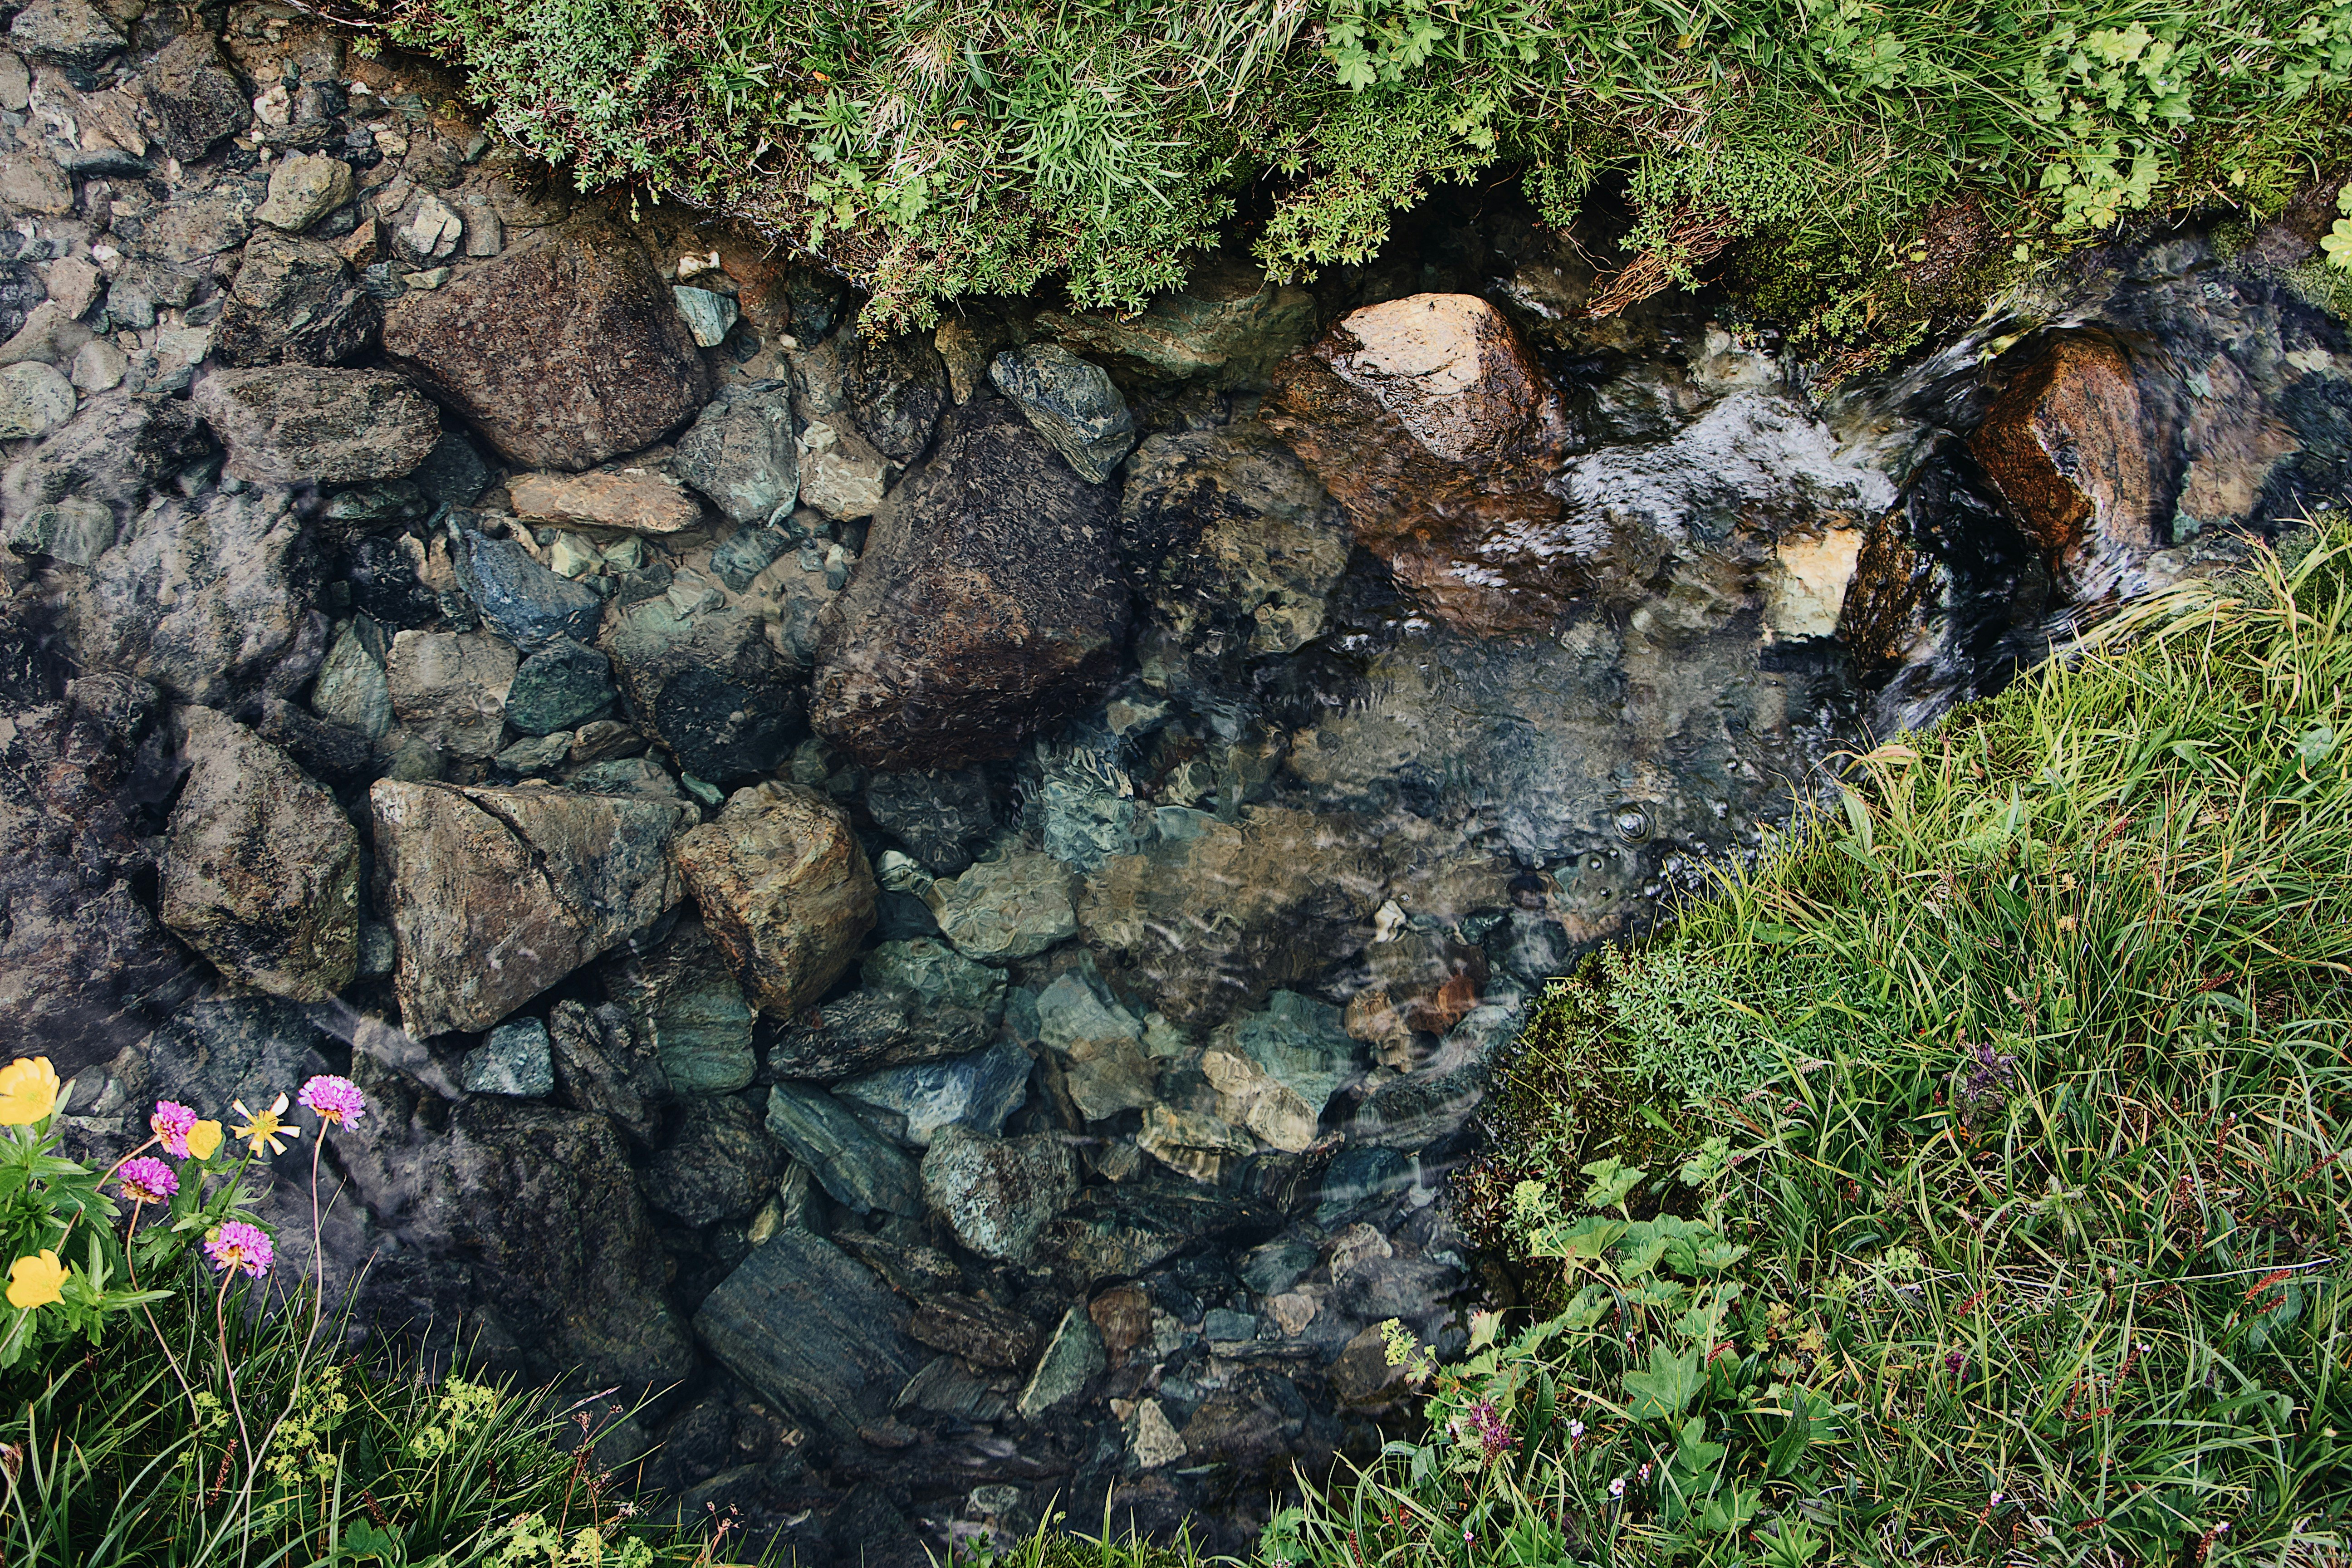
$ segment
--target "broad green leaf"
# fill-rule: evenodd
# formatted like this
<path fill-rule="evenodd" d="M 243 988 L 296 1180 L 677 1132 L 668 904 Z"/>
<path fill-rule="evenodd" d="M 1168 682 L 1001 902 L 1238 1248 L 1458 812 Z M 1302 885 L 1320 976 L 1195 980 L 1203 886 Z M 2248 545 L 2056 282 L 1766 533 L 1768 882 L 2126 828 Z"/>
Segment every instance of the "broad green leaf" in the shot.
<path fill-rule="evenodd" d="M 1637 1421 L 1671 1421 L 1679 1417 L 1702 1385 L 1701 1352 L 1695 1350 L 1677 1355 L 1668 1352 L 1663 1344 L 1653 1344 L 1646 1370 L 1628 1372 L 1624 1378 L 1630 1415 Z"/>

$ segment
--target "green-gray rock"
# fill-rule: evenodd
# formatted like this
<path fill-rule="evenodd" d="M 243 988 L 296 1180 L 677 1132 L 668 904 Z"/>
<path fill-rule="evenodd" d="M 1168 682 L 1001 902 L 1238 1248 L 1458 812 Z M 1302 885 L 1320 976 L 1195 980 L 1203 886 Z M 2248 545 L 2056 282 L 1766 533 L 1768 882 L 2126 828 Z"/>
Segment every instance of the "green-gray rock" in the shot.
<path fill-rule="evenodd" d="M 483 1044 L 467 1052 L 462 1066 L 461 1086 L 467 1093 L 488 1093 L 523 1098 L 543 1098 L 553 1091 L 554 1082 L 551 1037 L 545 1023 L 534 1017 L 504 1022 L 489 1031 Z"/>
<path fill-rule="evenodd" d="M 341 627 L 316 677 L 310 706 L 320 716 L 359 731 L 372 740 L 380 739 L 391 731 L 394 716 L 392 692 L 380 652 L 380 634 L 373 639 L 366 634 L 372 629 L 354 620 Z"/>
<path fill-rule="evenodd" d="M 738 318 L 739 309 L 735 300 L 709 290 L 686 286 L 673 286 L 672 292 L 677 307 L 698 347 L 714 348 L 721 342 Z"/>
<path fill-rule="evenodd" d="M 1358 1071 L 1359 1046 L 1344 1030 L 1339 1009 L 1288 990 L 1271 993 L 1264 1011 L 1242 1015 L 1216 1031 L 1212 1044 L 1237 1050 L 1257 1063 L 1267 1074 L 1297 1093 L 1318 1114 L 1339 1087 Z"/>
<path fill-rule="evenodd" d="M 877 1410 L 911 1380 L 929 1357 L 907 1334 L 910 1309 L 868 1269 L 821 1237 L 785 1228 L 761 1245 L 709 1296 L 693 1323 L 698 1338 L 729 1371 L 797 1417 L 845 1441 L 873 1419 L 866 1412 L 866 1397 Z"/>
<path fill-rule="evenodd" d="M 1077 925 L 1072 901 L 1073 879 L 1067 868 L 1050 856 L 1018 852 L 1000 859 L 976 864 L 957 878 L 936 881 L 925 897 L 943 933 L 964 956 L 989 963 L 1034 956 L 1075 933 Z"/>
<path fill-rule="evenodd" d="M 608 968 L 607 991 L 628 1013 L 637 1038 L 656 1047 L 665 1077 L 675 1093 L 696 1095 L 729 1094 L 750 1084 L 755 1067 L 752 1041 L 754 1015 L 733 974 L 699 921 L 683 920 L 665 941 L 646 953 L 629 956 Z"/>
<path fill-rule="evenodd" d="M 541 735 L 569 730 L 608 713 L 615 697 L 609 660 L 603 653 L 567 638 L 558 638 L 520 663 L 507 696 L 507 720 L 525 734 Z"/>
<path fill-rule="evenodd" d="M 862 1214 L 877 1209 L 911 1217 L 922 1213 L 922 1189 L 914 1165 L 898 1149 L 880 1139 L 828 1093 L 797 1085 L 778 1084 L 770 1090 L 767 1129 L 790 1153 L 807 1167 L 833 1199 Z"/>
<path fill-rule="evenodd" d="M 1004 971 L 969 960 L 946 943 L 929 937 L 879 944 L 865 956 L 860 973 L 866 987 L 903 991 L 930 1005 L 944 1005 L 989 1014 L 992 1023 L 1002 1005 L 1006 981 Z"/>
<path fill-rule="evenodd" d="M 1066 1313 L 1015 1405 L 1023 1418 L 1033 1419 L 1078 1395 L 1107 1367 L 1107 1358 L 1099 1332 L 1083 1305 L 1076 1305 Z"/>
<path fill-rule="evenodd" d="M 1005 351 L 992 363 L 989 375 L 996 386 L 1019 407 L 1033 427 L 1084 479 L 1097 485 L 1106 482 L 1135 443 L 1135 425 L 1125 399 L 1100 367 L 1080 359 L 1058 344 L 1043 343 Z"/>
<path fill-rule="evenodd" d="M 923 1195 L 971 1250 L 1000 1262 L 1025 1263 L 1034 1249 L 1039 1234 L 1075 1197 L 1078 1185 L 1069 1149 L 1052 1133 L 1003 1140 L 964 1127 L 950 1126 L 938 1130 L 919 1167 Z"/>

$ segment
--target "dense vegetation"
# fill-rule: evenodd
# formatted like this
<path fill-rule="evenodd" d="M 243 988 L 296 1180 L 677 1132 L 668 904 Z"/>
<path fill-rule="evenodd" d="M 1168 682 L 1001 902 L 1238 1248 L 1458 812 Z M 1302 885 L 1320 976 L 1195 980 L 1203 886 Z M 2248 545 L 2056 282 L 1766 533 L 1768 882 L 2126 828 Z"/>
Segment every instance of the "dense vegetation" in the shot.
<path fill-rule="evenodd" d="M 1436 184 L 1518 174 L 1548 220 L 1565 226 L 1603 182 L 1631 195 L 1630 289 L 1660 287 L 1748 236 L 1768 238 L 1746 280 L 1776 310 L 1832 337 L 1876 331 L 1996 264 L 2096 234 L 2129 213 L 2226 204 L 2266 214 L 2352 149 L 2343 124 L 2352 77 L 2352 5 L 2341 0 L 329 0 L 367 39 L 428 50 L 462 66 L 497 132 L 601 184 L 738 211 L 821 255 L 876 296 L 879 320 L 922 320 L 962 292 L 1021 293 L 1058 275 L 1079 303 L 1124 306 L 1168 286 L 1231 223 L 1273 272 L 1289 277 L 1370 256 L 1395 216 Z"/>

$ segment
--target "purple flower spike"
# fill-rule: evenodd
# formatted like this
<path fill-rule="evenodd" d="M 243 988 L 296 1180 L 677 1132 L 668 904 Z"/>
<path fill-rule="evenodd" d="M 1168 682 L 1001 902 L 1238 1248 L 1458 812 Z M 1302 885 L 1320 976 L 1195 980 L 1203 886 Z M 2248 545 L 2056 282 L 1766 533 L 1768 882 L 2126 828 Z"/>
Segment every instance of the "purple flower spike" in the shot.
<path fill-rule="evenodd" d="M 173 1170 L 161 1160 L 151 1157 L 126 1160 L 117 1175 L 122 1194 L 135 1203 L 166 1203 L 179 1191 L 179 1181 Z"/>
<path fill-rule="evenodd" d="M 362 1091 L 348 1079 L 320 1074 L 308 1080 L 298 1095 L 299 1103 L 317 1115 L 323 1123 L 349 1127 L 366 1114 L 366 1104 Z"/>
<path fill-rule="evenodd" d="M 220 1226 L 204 1247 L 216 1272 L 241 1268 L 249 1277 L 259 1278 L 268 1273 L 275 1258 L 272 1245 L 267 1235 L 255 1226 L 242 1222 L 228 1222 Z"/>
<path fill-rule="evenodd" d="M 198 1120 L 196 1112 L 187 1106 L 166 1100 L 159 1100 L 151 1118 L 151 1131 L 157 1136 L 167 1153 L 175 1158 L 187 1158 L 186 1137 Z"/>

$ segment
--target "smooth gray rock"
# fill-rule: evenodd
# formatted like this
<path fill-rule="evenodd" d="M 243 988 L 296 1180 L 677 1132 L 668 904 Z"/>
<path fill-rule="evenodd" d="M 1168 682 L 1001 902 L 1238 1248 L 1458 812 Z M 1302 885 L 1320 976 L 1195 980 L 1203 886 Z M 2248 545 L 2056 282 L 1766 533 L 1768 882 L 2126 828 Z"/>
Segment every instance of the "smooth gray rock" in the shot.
<path fill-rule="evenodd" d="M 795 1159 L 803 1163 L 833 1199 L 859 1213 L 883 1212 L 911 1216 L 923 1212 L 923 1189 L 914 1164 L 896 1148 L 869 1131 L 860 1120 L 824 1090 L 793 1084 L 777 1084 L 770 1090 L 766 1123 L 769 1131 Z"/>
<path fill-rule="evenodd" d="M 927 1148 L 940 1131 L 953 1124 L 992 1136 L 1001 1133 L 1004 1121 L 1025 1100 L 1032 1062 L 1026 1051 L 1012 1041 L 1001 1040 L 982 1050 L 944 1060 L 882 1069 L 835 1085 L 835 1093 L 891 1112 L 904 1120 L 904 1142 Z"/>
<path fill-rule="evenodd" d="M 1078 1187 L 1075 1165 L 1068 1148 L 1050 1133 L 1004 1140 L 951 1125 L 936 1132 L 920 1165 L 922 1195 L 971 1250 L 1000 1262 L 1027 1262 L 1041 1233 L 1073 1199 Z"/>
<path fill-rule="evenodd" d="M 460 583 L 486 622 L 526 654 L 560 640 L 583 644 L 594 639 L 605 607 L 605 599 L 583 584 L 562 577 L 539 563 L 522 546 L 509 539 L 494 539 L 469 530 L 459 531 L 453 557 Z"/>
<path fill-rule="evenodd" d="M 989 368 L 992 382 L 1018 406 L 1029 422 L 1082 478 L 1096 485 L 1107 482 L 1136 441 L 1134 422 L 1124 397 L 1100 367 L 1080 359 L 1057 344 L 1039 343 L 1006 351 L 997 356 Z"/>
<path fill-rule="evenodd" d="M 909 1310 L 872 1271 L 820 1237 L 787 1228 L 759 1247 L 708 1299 L 694 1321 L 698 1335 L 722 1364 L 767 1398 L 839 1441 L 850 1441 L 869 1420 L 868 1402 L 880 1408 L 916 1374 L 929 1357 L 907 1336 Z"/>
<path fill-rule="evenodd" d="M 1269 994 L 1265 1010 L 1241 1015 L 1216 1030 L 1212 1043 L 1236 1050 L 1259 1064 L 1270 1076 L 1297 1094 L 1312 1111 L 1319 1113 L 1339 1088 L 1360 1071 L 1360 1048 L 1343 1028 L 1339 1009 L 1293 992 L 1280 989 Z"/>
<path fill-rule="evenodd" d="M 1126 1110 L 1139 1109 L 1156 1101 L 1153 1068 L 1142 1047 L 1143 1026 L 1132 1014 L 1108 1000 L 1075 973 L 1057 977 L 1036 996 L 1039 1039 L 1063 1062 L 1066 1085 L 1073 1103 L 1088 1121 L 1106 1120 Z"/>
<path fill-rule="evenodd" d="M 772 523 L 790 511 L 799 493 L 798 444 L 788 389 L 779 387 L 709 405 L 677 446 L 679 471 L 684 479 L 737 522 L 749 525 Z"/>
<path fill-rule="evenodd" d="M 439 416 L 433 405 L 399 376 L 385 372 L 282 367 L 215 371 L 197 385 L 192 401 L 230 450 L 226 471 L 242 479 L 286 483 L 348 483 L 403 477 L 421 464 L 440 438 Z"/>
<path fill-rule="evenodd" d="M 554 1090 L 551 1040 L 546 1024 L 536 1017 L 504 1022 L 490 1030 L 483 1043 L 467 1053 L 462 1065 L 461 1086 L 467 1093 L 486 1093 L 521 1098 L 543 1098 Z"/>
<path fill-rule="evenodd" d="M 545 735 L 574 729 L 608 712 L 615 700 L 609 659 L 600 651 L 560 637 L 521 661 L 505 699 L 507 721 L 527 735 Z"/>
<path fill-rule="evenodd" d="M 752 1040 L 755 1016 L 732 972 L 699 921 L 682 920 L 667 938 L 647 952 L 625 958 L 606 969 L 607 994 L 628 1013 L 636 1040 L 654 1048 L 670 1089 L 677 1095 L 722 1095 L 744 1088 L 751 1081 L 755 1065 Z"/>

